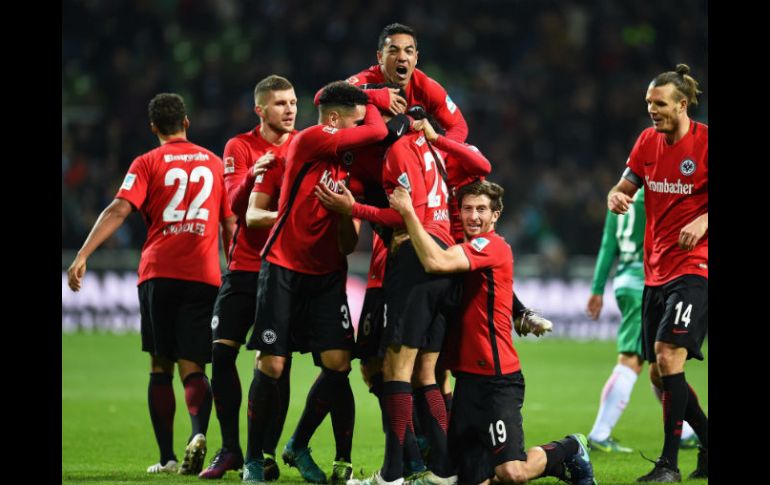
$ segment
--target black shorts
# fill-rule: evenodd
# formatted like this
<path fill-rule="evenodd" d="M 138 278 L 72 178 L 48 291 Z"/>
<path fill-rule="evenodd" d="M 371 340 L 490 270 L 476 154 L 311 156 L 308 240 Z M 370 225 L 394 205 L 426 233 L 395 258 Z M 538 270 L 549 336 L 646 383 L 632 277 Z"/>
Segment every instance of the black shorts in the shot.
<path fill-rule="evenodd" d="M 459 309 L 462 289 L 462 274 L 440 275 L 426 273 L 417 256 L 411 241 L 406 240 L 394 255 L 389 256 L 384 279 L 384 330 L 380 350 L 380 356 L 384 355 L 387 347 L 403 345 L 431 352 L 439 352 L 442 347 L 447 326 L 447 315 L 451 315 Z M 435 237 L 435 241 L 443 248 L 448 246 Z"/>
<path fill-rule="evenodd" d="M 213 334 L 213 340 L 226 339 L 245 344 L 247 333 L 253 327 L 256 305 L 258 272 L 246 271 L 233 271 L 223 276 L 221 286 L 215 302 L 211 322 L 211 326 Z"/>
<path fill-rule="evenodd" d="M 219 288 L 205 283 L 167 278 L 155 278 L 142 282 L 138 287 L 140 304 L 141 324 L 142 350 L 174 361 L 181 359 L 192 361 L 202 365 L 211 361 L 212 334 L 210 325 L 214 303 Z"/>
<path fill-rule="evenodd" d="M 459 372 L 455 374 L 456 381 L 454 391 L 451 418 L 448 433 L 448 442 L 451 459 L 458 468 L 458 482 L 478 484 L 495 475 L 495 467 L 505 462 L 517 460 L 526 461 L 527 457 L 524 447 L 523 421 L 521 411 L 523 405 L 525 385 L 522 373 L 518 371 L 514 373 L 500 376 L 485 376 Z"/>
<path fill-rule="evenodd" d="M 361 359 L 362 362 L 366 362 L 369 358 L 378 356 L 383 329 L 384 290 L 381 288 L 367 288 L 357 331 L 355 357 Z"/>
<path fill-rule="evenodd" d="M 660 341 L 670 343 L 688 350 L 688 359 L 704 360 L 700 349 L 708 331 L 708 279 L 699 275 L 684 275 L 660 286 L 645 286 L 643 294 L 642 321 L 642 341 L 644 357 L 648 362 L 656 362 L 655 342 Z"/>
<path fill-rule="evenodd" d="M 346 295 L 346 272 L 342 271 L 321 275 L 300 273 L 263 260 L 258 281 L 258 291 L 254 329 L 248 341 L 247 348 L 259 350 L 268 355 L 289 356 L 291 352 L 298 351 L 303 353 L 312 351 L 316 356 L 322 351 L 335 349 L 352 351 L 354 347 L 354 332 Z"/>

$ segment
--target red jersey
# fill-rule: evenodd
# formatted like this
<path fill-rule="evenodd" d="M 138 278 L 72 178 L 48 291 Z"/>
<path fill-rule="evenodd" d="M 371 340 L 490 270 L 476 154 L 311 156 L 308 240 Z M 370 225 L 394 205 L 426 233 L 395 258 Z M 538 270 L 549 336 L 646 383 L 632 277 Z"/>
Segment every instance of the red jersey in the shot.
<path fill-rule="evenodd" d="M 387 147 L 379 144 L 375 144 L 353 151 L 353 159 L 350 172 L 351 176 L 349 188 L 357 200 L 363 200 L 367 203 L 379 207 L 388 207 L 388 202 L 382 184 L 382 170 L 383 160 Z M 387 249 L 383 241 L 375 230 L 372 237 L 372 251 L 367 279 L 367 289 L 382 287 L 387 257 Z"/>
<path fill-rule="evenodd" d="M 314 188 L 319 182 L 338 192 L 339 186 L 348 176 L 348 166 L 342 160 L 344 151 L 381 141 L 387 134 L 387 129 L 376 107 L 368 104 L 363 126 L 339 129 L 324 125 L 313 126 L 298 133 L 292 141 L 288 149 L 286 166 L 279 199 L 278 218 L 263 249 L 263 256 L 272 263 L 301 273 L 312 274 L 326 274 L 347 269 L 347 260 L 338 248 L 337 233 L 339 215 L 326 209 L 314 194 Z"/>
<path fill-rule="evenodd" d="M 450 196 L 448 205 L 450 218 L 452 238 L 458 243 L 462 243 L 465 237 L 460 216 L 460 209 L 457 198 L 457 192 L 460 188 L 477 180 L 483 180 L 491 171 L 491 164 L 475 146 L 456 142 L 440 135 L 434 143 L 434 147 L 441 150 L 445 155 L 448 187 Z"/>
<path fill-rule="evenodd" d="M 446 136 L 458 142 L 464 142 L 468 134 L 468 126 L 460 110 L 452 100 L 442 86 L 419 69 L 415 68 L 409 82 L 405 88 L 407 105 L 412 106 L 417 104 L 421 105 L 438 120 L 447 132 Z M 386 82 L 379 65 L 375 65 L 347 79 L 349 83 L 359 86 L 363 84 L 377 84 Z M 366 91 L 373 103 L 383 111 L 389 111 L 390 101 L 388 88 L 384 88 L 377 90 L 370 90 Z"/>
<path fill-rule="evenodd" d="M 470 263 L 470 272 L 465 275 L 464 282 L 461 324 L 450 327 L 447 343 L 447 365 L 453 371 L 484 375 L 497 375 L 513 373 L 521 369 L 518 356 L 512 341 L 513 271 L 513 256 L 511 248 L 502 237 L 491 231 L 475 237 L 461 245 Z"/>
<path fill-rule="evenodd" d="M 387 152 L 382 176 L 384 189 L 389 196 L 398 185 L 410 192 L 413 206 L 426 231 L 442 240 L 448 246 L 454 244 L 450 231 L 449 213 L 447 204 L 448 194 L 447 187 L 442 177 L 440 168 L 444 168 L 444 161 L 440 152 L 436 150 L 431 151 L 430 146 L 421 132 L 410 132 L 395 142 Z M 405 228 L 403 219 L 398 212 L 390 208 L 381 209 L 356 203 L 353 207 L 352 215 L 357 218 L 368 220 L 388 227 Z"/>
<path fill-rule="evenodd" d="M 645 209 L 647 220 L 644 244 L 645 285 L 660 286 L 682 275 L 695 274 L 708 278 L 708 231 L 699 241 L 693 250 L 687 251 L 679 248 L 678 242 L 681 229 L 708 211 L 708 125 L 692 121 L 687 134 L 672 146 L 666 143 L 664 134 L 658 133 L 651 127 L 642 132 L 631 152 L 627 165 L 641 180 L 645 188 Z"/>
<path fill-rule="evenodd" d="M 126 200 L 140 211 L 148 228 L 147 237 L 142 249 L 138 273 L 138 284 L 152 278 L 169 278 L 201 282 L 219 287 L 221 280 L 219 261 L 218 240 L 220 220 L 232 216 L 227 202 L 223 176 L 223 162 L 219 157 L 208 150 L 181 138 L 176 138 L 136 158 L 133 162 L 116 196 Z"/>
<path fill-rule="evenodd" d="M 261 183 L 259 191 L 272 196 L 271 211 L 277 208 L 281 179 L 285 162 L 284 158 L 290 142 L 297 132 L 292 132 L 282 145 L 274 145 L 263 138 L 258 127 L 248 132 L 237 135 L 227 142 L 224 152 L 224 176 L 230 207 L 237 216 L 236 227 L 228 252 L 229 256 L 228 269 L 234 270 L 258 272 L 261 265 L 260 252 L 270 232 L 270 228 L 247 228 L 245 216 L 251 191 L 255 191 L 255 177 L 251 173 L 251 169 L 258 159 L 269 150 L 276 156 L 266 172 L 256 177 L 256 182 Z"/>

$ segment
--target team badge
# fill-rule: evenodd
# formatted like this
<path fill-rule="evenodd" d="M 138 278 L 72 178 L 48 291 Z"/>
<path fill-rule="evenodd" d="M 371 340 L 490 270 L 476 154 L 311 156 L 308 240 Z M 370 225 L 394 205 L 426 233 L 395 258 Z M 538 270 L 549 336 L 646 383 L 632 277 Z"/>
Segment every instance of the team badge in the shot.
<path fill-rule="evenodd" d="M 471 245 L 476 251 L 481 252 L 490 242 L 491 241 L 483 237 L 478 237 L 471 241 Z"/>
<path fill-rule="evenodd" d="M 448 94 L 446 97 L 446 103 L 447 107 L 452 114 L 456 111 L 457 107 L 455 103 L 452 100 Z"/>
<path fill-rule="evenodd" d="M 696 166 L 695 162 L 691 159 L 686 159 L 681 162 L 680 167 L 680 172 L 685 176 L 689 176 L 693 174 L 696 170 Z"/>
<path fill-rule="evenodd" d="M 225 174 L 229 174 L 234 173 L 234 158 L 232 157 L 225 157 L 224 160 L 224 172 Z"/>
<path fill-rule="evenodd" d="M 277 339 L 277 337 L 276 332 L 271 329 L 266 329 L 262 334 L 262 338 L 263 342 L 269 345 L 275 343 Z"/>
<path fill-rule="evenodd" d="M 353 151 L 345 151 L 342 156 L 342 160 L 345 166 L 349 167 L 353 164 L 354 160 L 354 156 L 352 152 Z"/>
<path fill-rule="evenodd" d="M 133 186 L 136 179 L 136 175 L 132 173 L 128 173 L 125 177 L 123 183 L 121 187 L 122 190 L 130 190 Z"/>
<path fill-rule="evenodd" d="M 406 172 L 404 172 L 397 179 L 398 183 L 408 191 L 411 191 L 411 188 L 409 180 Z"/>
<path fill-rule="evenodd" d="M 326 126 L 321 130 L 324 132 L 331 134 L 335 134 L 338 130 L 339 129 L 330 126 Z"/>
<path fill-rule="evenodd" d="M 211 326 L 212 330 L 216 329 L 218 327 L 219 323 L 219 319 L 217 315 L 214 315 L 211 321 Z"/>

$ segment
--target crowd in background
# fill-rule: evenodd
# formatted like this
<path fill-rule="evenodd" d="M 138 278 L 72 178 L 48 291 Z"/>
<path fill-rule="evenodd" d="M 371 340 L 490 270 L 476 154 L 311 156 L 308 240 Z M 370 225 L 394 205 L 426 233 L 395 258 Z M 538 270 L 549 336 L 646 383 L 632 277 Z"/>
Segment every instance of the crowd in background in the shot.
<path fill-rule="evenodd" d="M 398 21 L 416 29 L 420 56 L 417 67 L 442 84 L 465 115 L 470 131 L 468 142 L 478 146 L 494 166 L 490 179 L 506 187 L 505 213 L 497 227 L 518 254 L 540 254 L 557 275 L 571 256 L 596 254 L 606 211 L 606 193 L 619 177 L 639 131 L 650 125 L 643 96 L 652 77 L 682 62 L 689 65 L 704 94 L 691 117 L 708 123 L 708 56 L 707 2 L 693 0 L 563 1 L 507 0 L 388 2 L 269 0 L 176 0 L 121 2 L 63 1 L 62 66 L 62 249 L 78 249 L 101 210 L 112 200 L 133 158 L 158 145 L 148 126 L 147 103 L 157 92 L 177 92 L 185 98 L 191 123 L 188 138 L 220 155 L 229 137 L 253 128 L 258 119 L 253 112 L 253 88 L 260 79 L 274 72 L 292 81 L 299 99 L 298 130 L 316 123 L 318 116 L 311 97 L 324 84 L 350 76 L 375 63 L 377 36 L 384 25 Z M 131 217 L 105 247 L 140 248 L 146 232 L 141 217 Z M 359 247 L 367 251 L 368 238 L 363 237 Z"/>

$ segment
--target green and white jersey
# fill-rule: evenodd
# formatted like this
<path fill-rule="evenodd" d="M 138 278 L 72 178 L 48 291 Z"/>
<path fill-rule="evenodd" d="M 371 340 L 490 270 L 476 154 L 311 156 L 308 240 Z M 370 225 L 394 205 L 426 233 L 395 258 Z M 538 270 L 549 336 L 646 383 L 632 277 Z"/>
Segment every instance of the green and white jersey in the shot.
<path fill-rule="evenodd" d="M 643 189 L 635 194 L 633 202 L 626 214 L 618 215 L 608 210 L 606 216 L 602 240 L 592 283 L 592 294 L 602 295 L 610 269 L 616 258 L 618 259 L 617 271 L 613 283 L 614 293 L 641 293 L 644 287 L 643 251 L 646 220 L 645 214 Z"/>

